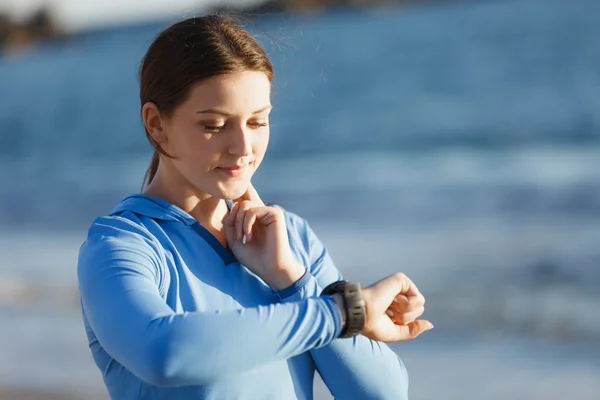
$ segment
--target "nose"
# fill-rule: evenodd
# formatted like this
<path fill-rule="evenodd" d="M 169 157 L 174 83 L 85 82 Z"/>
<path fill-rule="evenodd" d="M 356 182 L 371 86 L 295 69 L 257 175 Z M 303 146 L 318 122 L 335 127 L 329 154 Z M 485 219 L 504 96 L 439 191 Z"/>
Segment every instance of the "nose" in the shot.
<path fill-rule="evenodd" d="M 229 147 L 228 152 L 232 155 L 239 157 L 243 157 L 248 156 L 252 154 L 252 132 L 246 127 L 239 126 L 231 130 L 231 139 L 229 143 Z"/>

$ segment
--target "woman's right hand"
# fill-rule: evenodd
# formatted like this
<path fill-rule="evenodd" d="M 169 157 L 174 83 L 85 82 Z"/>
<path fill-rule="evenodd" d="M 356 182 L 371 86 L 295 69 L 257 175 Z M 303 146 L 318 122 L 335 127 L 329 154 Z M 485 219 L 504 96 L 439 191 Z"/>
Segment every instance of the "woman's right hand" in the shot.
<path fill-rule="evenodd" d="M 372 285 L 362 290 L 366 314 L 364 327 L 361 334 L 373 340 L 385 342 L 394 342 L 414 339 L 422 333 L 433 328 L 433 324 L 426 320 L 416 320 L 423 314 L 425 299 L 411 280 L 402 273 L 397 273 L 383 279 Z"/>
<path fill-rule="evenodd" d="M 268 285 L 275 290 L 281 290 L 291 285 L 302 277 L 305 272 L 305 267 L 297 261 L 290 247 L 284 213 L 280 208 L 266 206 L 251 183 L 247 189 L 240 198 L 236 199 L 235 204 L 230 213 L 223 221 L 228 245 L 240 263 L 257 275 Z"/>

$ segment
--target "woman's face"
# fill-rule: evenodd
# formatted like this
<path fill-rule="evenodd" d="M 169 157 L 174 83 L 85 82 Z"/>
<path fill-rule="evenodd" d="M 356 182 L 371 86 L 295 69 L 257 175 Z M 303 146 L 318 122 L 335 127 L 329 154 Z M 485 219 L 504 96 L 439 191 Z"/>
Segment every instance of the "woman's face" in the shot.
<path fill-rule="evenodd" d="M 234 199 L 240 197 L 246 190 L 251 178 L 263 159 L 268 145 L 269 137 L 270 90 L 271 84 L 265 72 L 246 71 L 211 78 L 200 82 L 192 88 L 186 101 L 182 104 L 166 119 L 162 118 L 163 141 L 161 145 L 172 158 L 163 157 L 161 162 L 169 163 L 169 170 L 177 173 L 181 176 L 173 181 L 183 181 L 187 185 L 191 184 L 194 189 L 219 198 Z"/>

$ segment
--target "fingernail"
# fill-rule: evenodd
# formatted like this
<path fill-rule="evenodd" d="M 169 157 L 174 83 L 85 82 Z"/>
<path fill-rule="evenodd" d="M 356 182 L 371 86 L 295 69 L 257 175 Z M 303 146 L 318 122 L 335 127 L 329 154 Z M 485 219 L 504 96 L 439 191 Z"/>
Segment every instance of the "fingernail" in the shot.
<path fill-rule="evenodd" d="M 431 323 L 430 323 L 428 328 L 426 329 L 429 330 L 430 330 L 434 328 L 434 325 Z"/>
<path fill-rule="evenodd" d="M 391 317 L 393 317 L 394 313 L 390 310 L 386 310 L 386 314 Z"/>
<path fill-rule="evenodd" d="M 242 240 L 242 244 L 246 244 L 246 236 L 244 233 Z"/>

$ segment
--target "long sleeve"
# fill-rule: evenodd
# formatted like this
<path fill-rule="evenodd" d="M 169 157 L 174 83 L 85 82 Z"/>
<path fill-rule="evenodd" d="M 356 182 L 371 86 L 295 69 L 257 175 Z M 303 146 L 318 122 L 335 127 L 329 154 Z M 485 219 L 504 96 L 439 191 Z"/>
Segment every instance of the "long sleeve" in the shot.
<path fill-rule="evenodd" d="M 361 335 L 352 338 L 335 340 L 320 349 L 312 349 L 310 353 L 322 378 L 335 398 L 339 400 L 354 399 L 386 399 L 403 400 L 408 398 L 408 374 L 402 361 L 386 344 L 371 340 Z M 296 217 L 290 233 L 290 240 L 300 242 L 302 248 L 308 249 L 308 256 L 304 261 L 307 266 L 307 271 L 303 277 L 292 286 L 276 293 L 282 303 L 288 304 L 319 295 L 324 287 L 333 282 L 340 280 L 342 276 L 335 266 L 326 249 L 305 221 Z"/>
<path fill-rule="evenodd" d="M 78 277 L 84 313 L 98 340 L 108 354 L 140 378 L 156 386 L 172 386 L 202 384 L 228 375 L 250 370 L 255 367 L 277 360 L 285 359 L 327 344 L 340 334 L 341 314 L 331 297 L 323 299 L 309 298 L 297 302 L 218 312 L 193 312 L 175 313 L 160 296 L 161 276 L 160 256 L 149 239 L 141 234 L 107 228 L 111 233 L 90 236 L 81 248 L 78 266 Z"/>

